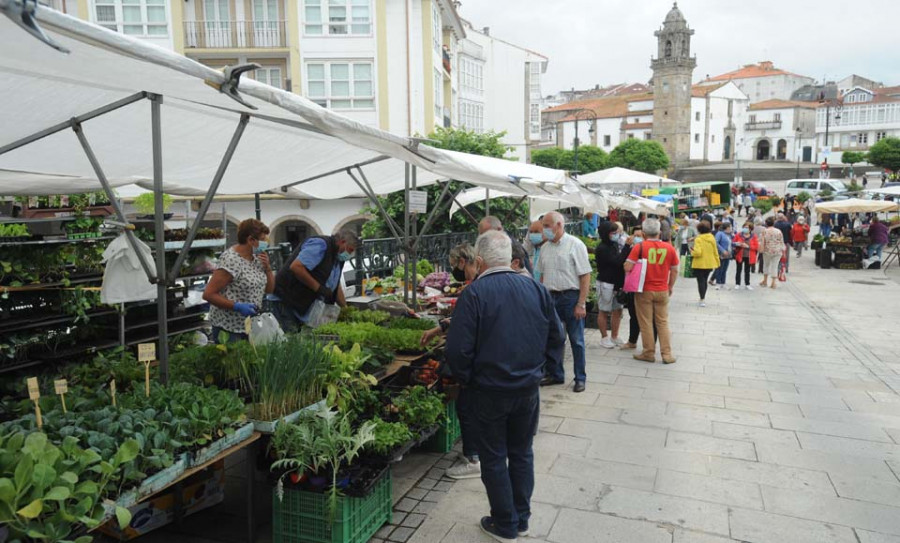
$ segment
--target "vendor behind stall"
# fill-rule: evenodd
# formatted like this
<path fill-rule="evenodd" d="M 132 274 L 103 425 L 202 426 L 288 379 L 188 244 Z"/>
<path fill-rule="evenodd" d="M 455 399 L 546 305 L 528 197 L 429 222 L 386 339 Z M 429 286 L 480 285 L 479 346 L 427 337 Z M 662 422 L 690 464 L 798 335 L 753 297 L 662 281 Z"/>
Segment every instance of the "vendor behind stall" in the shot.
<path fill-rule="evenodd" d="M 355 231 L 345 229 L 332 236 L 318 236 L 309 238 L 296 248 L 289 259 L 290 265 L 282 267 L 278 272 L 275 279 L 275 313 L 284 331 L 296 330 L 308 320 L 310 309 L 316 300 L 321 300 L 326 304 L 337 304 L 344 308 L 346 304 L 340 282 L 343 265 L 352 258 L 359 244 L 359 239 Z"/>
<path fill-rule="evenodd" d="M 875 253 L 881 260 L 882 252 L 885 245 L 889 244 L 889 229 L 880 220 L 876 214 L 872 219 L 868 231 L 869 238 L 871 243 L 867 246 L 867 258 L 871 259 Z"/>

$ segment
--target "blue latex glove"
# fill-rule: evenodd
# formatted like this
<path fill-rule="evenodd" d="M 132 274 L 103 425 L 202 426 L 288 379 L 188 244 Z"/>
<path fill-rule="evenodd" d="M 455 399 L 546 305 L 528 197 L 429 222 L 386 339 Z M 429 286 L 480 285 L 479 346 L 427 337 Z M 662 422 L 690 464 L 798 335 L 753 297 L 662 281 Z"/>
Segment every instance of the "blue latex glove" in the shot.
<path fill-rule="evenodd" d="M 255 316 L 257 313 L 257 308 L 255 304 L 236 302 L 233 307 L 233 310 L 241 314 L 242 316 L 247 317 Z"/>

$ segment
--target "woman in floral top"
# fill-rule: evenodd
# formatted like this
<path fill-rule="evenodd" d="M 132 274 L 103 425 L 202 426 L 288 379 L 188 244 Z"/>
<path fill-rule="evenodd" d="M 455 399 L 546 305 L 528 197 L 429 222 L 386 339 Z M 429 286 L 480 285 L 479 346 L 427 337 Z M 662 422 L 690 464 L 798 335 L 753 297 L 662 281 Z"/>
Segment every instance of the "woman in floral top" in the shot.
<path fill-rule="evenodd" d="M 782 231 L 774 227 L 775 221 L 773 217 L 766 218 L 766 227 L 759 239 L 759 249 L 760 253 L 764 254 L 763 271 L 764 276 L 760 286 L 763 287 L 767 286 L 768 279 L 771 275 L 771 288 L 775 290 L 778 273 L 778 270 L 785 247 Z"/>
<path fill-rule="evenodd" d="M 248 219 L 240 223 L 237 234 L 238 243 L 224 251 L 219 259 L 218 266 L 207 285 L 203 296 L 212 306 L 209 315 L 212 326 L 212 336 L 214 341 L 219 342 L 226 336 L 221 332 L 226 332 L 228 341 L 246 340 L 245 323 L 246 318 L 257 314 L 262 303 L 264 294 L 274 292 L 274 276 L 265 250 L 268 246 L 269 228 L 259 220 Z"/>

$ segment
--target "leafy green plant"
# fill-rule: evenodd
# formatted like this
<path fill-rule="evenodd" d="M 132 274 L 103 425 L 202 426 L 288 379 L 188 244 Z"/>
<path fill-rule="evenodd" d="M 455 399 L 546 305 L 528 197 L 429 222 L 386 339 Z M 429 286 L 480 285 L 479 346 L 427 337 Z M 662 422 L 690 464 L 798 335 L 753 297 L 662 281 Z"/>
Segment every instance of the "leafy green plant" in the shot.
<path fill-rule="evenodd" d="M 88 217 L 90 216 L 80 216 L 66 223 L 65 228 L 68 233 L 82 233 L 95 232 L 99 231 L 99 228 L 103 221 L 103 219 Z"/>
<path fill-rule="evenodd" d="M 811 197 L 810 193 L 809 193 L 805 191 L 801 191 L 801 192 L 797 194 L 796 199 L 799 203 L 803 204 L 808 201 Z"/>
<path fill-rule="evenodd" d="M 394 405 L 398 411 L 401 422 L 411 427 L 421 428 L 430 426 L 438 422 L 445 415 L 445 409 L 443 401 L 443 395 L 431 392 L 422 386 L 414 386 L 405 390 L 393 400 Z"/>
<path fill-rule="evenodd" d="M 756 209 L 763 215 L 769 213 L 774 206 L 772 200 L 768 199 L 758 199 L 751 205 Z"/>
<path fill-rule="evenodd" d="M 397 447 L 411 440 L 413 435 L 408 426 L 400 422 L 385 422 L 379 416 L 371 420 L 374 425 L 374 440 L 365 447 L 379 455 L 385 455 L 389 453 Z"/>
<path fill-rule="evenodd" d="M 327 405 L 334 407 L 344 413 L 354 401 L 356 395 L 377 384 L 377 380 L 371 375 L 364 373 L 360 369 L 369 357 L 363 354 L 359 344 L 355 344 L 352 348 L 345 352 L 334 344 L 323 348 L 333 361 L 324 379 Z"/>
<path fill-rule="evenodd" d="M 429 319 L 424 319 L 403 317 L 389 321 L 387 325 L 388 329 L 394 329 L 417 330 L 422 331 L 434 328 L 437 324 L 433 321 Z"/>
<path fill-rule="evenodd" d="M 100 292 L 97 290 L 86 290 L 80 286 L 74 289 L 61 291 L 61 305 L 63 313 L 70 315 L 75 317 L 74 322 L 75 324 L 89 321 L 88 312 L 100 305 Z"/>
<path fill-rule="evenodd" d="M 140 195 L 134 199 L 133 204 L 134 208 L 142 215 L 151 215 L 155 213 L 155 193 L 149 192 Z M 168 211 L 173 201 L 172 197 L 166 194 L 162 194 L 163 206 L 163 212 Z"/>
<path fill-rule="evenodd" d="M 325 469 L 330 469 L 331 483 L 329 491 L 329 510 L 332 515 L 335 510 L 339 491 L 337 484 L 340 467 L 352 464 L 364 447 L 375 439 L 374 430 L 375 424 L 371 422 L 364 423 L 354 430 L 349 416 L 330 410 L 321 410 L 314 412 L 304 412 L 295 424 L 283 424 L 278 426 L 273 437 L 272 446 L 278 460 L 271 467 L 272 471 L 286 470 L 279 479 L 277 493 L 279 499 L 283 499 L 283 477 L 289 473 L 306 471 L 321 475 Z"/>
<path fill-rule="evenodd" d="M 24 224 L 0 224 L 0 238 L 9 237 L 28 237 L 30 234 L 28 227 Z"/>
<path fill-rule="evenodd" d="M 12 541 L 25 539 L 29 541 L 89 543 L 93 537 L 77 533 L 99 526 L 104 517 L 103 499 L 108 495 L 103 491 L 117 476 L 122 467 L 134 461 L 139 449 L 136 440 L 126 440 L 115 452 L 113 456 L 105 458 L 93 450 L 80 448 L 75 437 L 65 437 L 59 445 L 50 442 L 45 434 L 38 432 L 30 433 L 15 432 L 0 436 L 0 522 L 10 530 L 9 536 Z M 130 523 L 131 515 L 127 509 L 117 506 L 115 511 L 120 527 L 124 528 Z M 78 537 L 69 539 L 74 534 Z"/>
<path fill-rule="evenodd" d="M 356 342 L 362 346 L 388 349 L 394 351 L 408 351 L 421 352 L 422 348 L 420 344 L 421 332 L 416 330 L 384 328 L 368 322 L 338 322 L 321 326 L 315 330 L 318 334 L 329 335 L 335 335 L 340 338 L 339 345 L 342 349 L 350 349 Z"/>
<path fill-rule="evenodd" d="M 379 324 L 390 319 L 390 313 L 384 311 L 372 310 L 360 310 L 352 306 L 342 307 L 338 320 L 340 322 L 366 322 L 375 324 Z"/>
<path fill-rule="evenodd" d="M 429 261 L 425 260 L 420 260 L 417 264 L 416 269 L 416 273 L 420 276 L 426 276 L 434 272 L 434 266 Z"/>

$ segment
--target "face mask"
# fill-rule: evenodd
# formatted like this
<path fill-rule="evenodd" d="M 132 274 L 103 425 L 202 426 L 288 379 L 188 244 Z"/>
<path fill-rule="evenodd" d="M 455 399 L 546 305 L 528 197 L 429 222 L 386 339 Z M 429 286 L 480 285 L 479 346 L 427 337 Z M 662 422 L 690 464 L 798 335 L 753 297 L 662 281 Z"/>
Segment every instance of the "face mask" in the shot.
<path fill-rule="evenodd" d="M 259 254 L 265 251 L 268 247 L 268 242 L 266 241 L 259 241 L 259 243 L 258 247 L 254 248 L 253 251 L 254 254 Z"/>
<path fill-rule="evenodd" d="M 466 279 L 464 270 L 462 270 L 458 268 L 454 268 L 452 271 L 452 275 L 453 279 L 457 282 L 465 282 Z"/>
<path fill-rule="evenodd" d="M 353 256 L 353 254 L 349 252 L 345 251 L 343 251 L 338 255 L 338 259 L 342 262 L 346 262 L 350 260 Z"/>
<path fill-rule="evenodd" d="M 615 233 L 610 236 L 611 241 L 616 242 L 620 241 L 622 238 L 622 234 L 620 233 Z"/>
<path fill-rule="evenodd" d="M 555 239 L 555 234 L 552 228 L 544 228 L 543 231 L 543 235 L 547 240 L 551 240 Z"/>
<path fill-rule="evenodd" d="M 750 230 L 746 228 L 744 228 L 743 230 L 742 228 L 742 233 L 744 236 L 748 236 L 750 234 Z"/>
<path fill-rule="evenodd" d="M 639 243 L 641 242 L 645 240 L 643 238 L 639 236 L 635 236 L 633 239 L 633 242 L 635 243 Z"/>
<path fill-rule="evenodd" d="M 537 245 L 543 243 L 544 239 L 542 233 L 529 233 L 529 238 L 530 242 L 534 245 Z"/>

